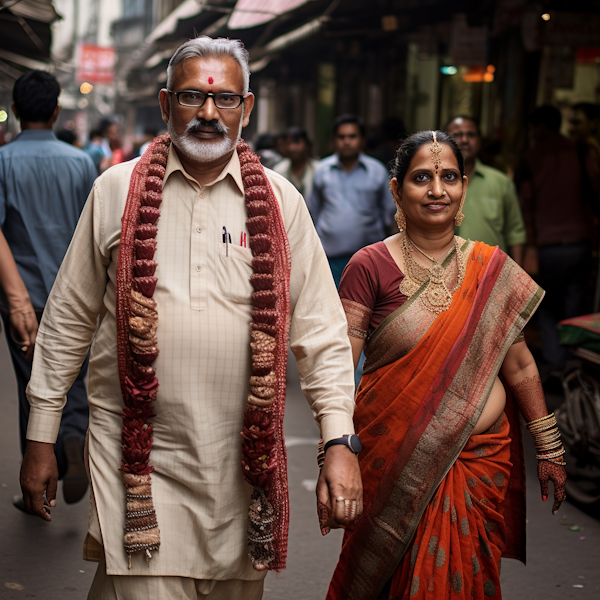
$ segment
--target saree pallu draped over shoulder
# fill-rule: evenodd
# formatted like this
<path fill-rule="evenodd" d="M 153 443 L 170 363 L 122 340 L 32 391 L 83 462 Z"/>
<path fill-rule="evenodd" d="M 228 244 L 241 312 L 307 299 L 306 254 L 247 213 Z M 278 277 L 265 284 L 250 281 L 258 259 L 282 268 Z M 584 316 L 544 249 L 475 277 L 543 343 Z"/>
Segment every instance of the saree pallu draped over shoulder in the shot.
<path fill-rule="evenodd" d="M 478 447 L 470 457 L 485 456 L 487 451 L 477 446 L 484 436 L 470 437 L 488 398 L 507 351 L 543 298 L 542 289 L 502 251 L 479 242 L 468 242 L 460 249 L 468 256 L 463 284 L 454 292 L 450 309 L 436 316 L 424 311 L 418 299 L 426 284 L 379 326 L 367 340 L 365 371 L 356 396 L 355 426 L 364 448 L 359 456 L 364 490 L 364 514 L 353 530 L 346 532 L 340 558 L 326 600 L 377 600 L 400 567 L 407 550 L 415 551 L 416 537 L 428 523 L 420 524 L 430 504 L 437 506 L 439 499 L 433 495 L 446 487 L 444 480 L 461 454 L 474 444 Z M 494 448 L 504 447 L 508 468 L 500 471 L 497 479 L 510 480 L 502 496 L 495 499 L 509 538 L 502 545 L 502 555 L 524 560 L 524 498 L 521 430 L 511 404 L 507 401 L 507 419 L 502 417 L 494 427 L 506 433 L 506 442 L 496 444 Z M 452 597 L 471 597 L 471 589 L 461 580 L 459 588 L 469 593 Z M 473 503 L 466 490 L 462 502 Z M 416 591 L 408 588 L 404 597 L 414 596 Z M 454 503 L 449 518 L 457 520 Z M 439 598 L 443 595 L 418 595 L 423 598 Z M 508 421 L 514 430 L 508 438 Z M 489 478 L 480 474 L 485 487 Z M 436 556 L 434 562 L 446 557 Z"/>

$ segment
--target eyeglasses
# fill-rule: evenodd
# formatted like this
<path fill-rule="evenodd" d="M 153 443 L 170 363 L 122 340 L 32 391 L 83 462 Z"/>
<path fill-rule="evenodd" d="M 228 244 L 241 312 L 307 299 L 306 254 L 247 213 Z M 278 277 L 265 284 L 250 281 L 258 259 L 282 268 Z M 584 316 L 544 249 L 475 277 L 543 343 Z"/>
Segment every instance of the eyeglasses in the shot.
<path fill-rule="evenodd" d="M 203 106 L 208 98 L 211 96 L 217 109 L 237 109 L 242 103 L 245 96 L 243 95 L 231 93 L 220 93 L 204 92 L 193 90 L 184 90 L 176 92 L 171 90 L 166 90 L 171 94 L 175 95 L 179 104 L 186 107 L 193 107 L 198 108 Z"/>

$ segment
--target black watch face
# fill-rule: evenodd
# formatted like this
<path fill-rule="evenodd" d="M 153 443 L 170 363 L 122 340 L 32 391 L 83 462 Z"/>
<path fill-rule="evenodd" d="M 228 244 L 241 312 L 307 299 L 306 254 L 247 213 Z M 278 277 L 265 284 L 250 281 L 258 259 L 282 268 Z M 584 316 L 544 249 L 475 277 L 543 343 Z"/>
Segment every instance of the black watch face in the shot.
<path fill-rule="evenodd" d="M 362 449 L 362 444 L 360 441 L 359 437 L 356 435 L 350 435 L 348 439 L 348 442 L 351 449 L 355 454 L 358 454 Z"/>

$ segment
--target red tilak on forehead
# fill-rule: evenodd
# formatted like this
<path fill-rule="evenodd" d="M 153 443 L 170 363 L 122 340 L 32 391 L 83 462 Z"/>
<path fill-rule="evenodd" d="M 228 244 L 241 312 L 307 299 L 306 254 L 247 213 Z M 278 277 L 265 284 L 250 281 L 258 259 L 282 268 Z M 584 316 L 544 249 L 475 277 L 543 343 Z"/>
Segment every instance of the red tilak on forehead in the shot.
<path fill-rule="evenodd" d="M 211 84 L 213 84 L 214 80 L 213 81 L 213 77 L 209 77 L 208 79 L 208 83 Z"/>

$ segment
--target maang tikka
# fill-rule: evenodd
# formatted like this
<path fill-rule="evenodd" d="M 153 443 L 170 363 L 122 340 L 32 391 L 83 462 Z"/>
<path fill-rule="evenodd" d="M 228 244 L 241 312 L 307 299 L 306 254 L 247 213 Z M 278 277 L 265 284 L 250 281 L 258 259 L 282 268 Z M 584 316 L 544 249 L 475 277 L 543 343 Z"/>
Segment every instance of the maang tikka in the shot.
<path fill-rule="evenodd" d="M 441 163 L 441 157 L 442 149 L 441 145 L 437 140 L 437 132 L 432 130 L 433 139 L 433 143 L 430 147 L 431 153 L 431 162 L 433 163 L 436 170 L 437 171 Z"/>
<path fill-rule="evenodd" d="M 442 148 L 441 144 L 437 140 L 437 131 L 432 131 L 433 143 L 430 147 L 431 153 L 431 161 L 434 165 L 436 172 L 441 164 L 441 158 Z M 463 221 L 465 216 L 463 212 L 464 198 L 461 201 L 458 212 L 455 216 L 455 225 L 460 226 Z"/>

